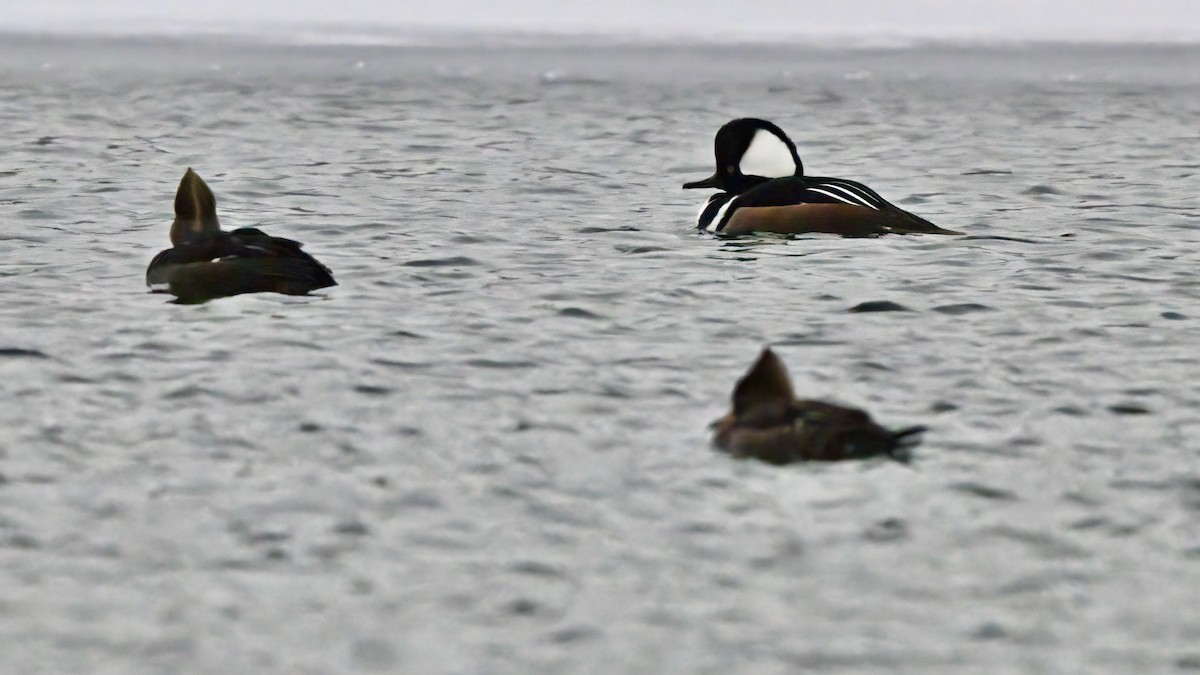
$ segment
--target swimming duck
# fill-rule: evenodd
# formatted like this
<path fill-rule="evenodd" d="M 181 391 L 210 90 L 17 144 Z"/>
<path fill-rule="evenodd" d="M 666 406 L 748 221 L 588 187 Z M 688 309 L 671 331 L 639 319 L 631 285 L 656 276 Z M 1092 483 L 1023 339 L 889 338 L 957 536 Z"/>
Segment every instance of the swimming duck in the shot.
<path fill-rule="evenodd" d="M 255 228 L 242 228 L 227 232 L 221 230 L 216 212 L 216 200 L 211 190 L 192 169 L 188 168 L 179 185 L 175 199 L 175 217 L 169 236 L 174 247 L 158 253 L 147 268 L 146 279 L 148 286 L 163 286 L 181 302 L 190 303 L 245 293 L 272 292 L 302 296 L 313 290 L 336 285 L 329 269 L 301 250 L 302 244 L 288 239 L 270 236 Z"/>
<path fill-rule="evenodd" d="M 732 396 L 733 411 L 713 423 L 715 445 L 737 457 L 753 457 L 772 464 L 785 464 L 802 460 L 833 461 L 883 455 L 902 461 L 908 461 L 910 448 L 919 442 L 918 435 L 926 429 L 920 425 L 892 432 L 875 423 L 866 412 L 821 401 L 796 399 L 785 366 L 770 348 L 765 348 L 754 365 L 737 383 Z"/>
<path fill-rule="evenodd" d="M 888 202 L 867 186 L 855 181 L 839 178 L 806 176 L 794 143 L 776 124 L 758 118 L 739 118 L 728 122 L 718 130 L 714 142 L 716 172 L 709 178 L 684 184 L 683 189 L 716 188 L 723 191 L 710 197 L 699 213 L 697 227 L 709 232 L 730 235 L 763 232 L 790 234 L 807 233 L 831 233 L 849 237 L 869 237 L 892 233 L 962 234 L 935 225 Z"/>

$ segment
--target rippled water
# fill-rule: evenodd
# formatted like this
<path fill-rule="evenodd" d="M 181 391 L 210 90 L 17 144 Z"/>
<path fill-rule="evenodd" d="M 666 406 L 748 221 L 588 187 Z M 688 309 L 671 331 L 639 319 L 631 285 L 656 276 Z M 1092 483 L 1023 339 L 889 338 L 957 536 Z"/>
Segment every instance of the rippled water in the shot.
<path fill-rule="evenodd" d="M 0 45 L 0 593 L 0 660 L 6 672 L 178 673 L 503 672 L 1168 672 L 1200 669 L 1200 467 L 1198 445 L 1200 48 L 1024 47 L 834 51 L 757 47 L 297 47 L 207 41 L 54 39 L 8 36 Z M 710 173 L 711 133 L 731 116 L 769 117 L 793 134 L 810 173 L 858 178 L 908 209 L 969 236 L 716 240 L 691 229 L 701 195 L 678 187 Z M 789 363 L 798 392 L 865 406 L 884 424 L 931 426 L 910 467 L 884 461 L 775 468 L 712 451 L 705 424 L 725 411 L 732 385 L 767 342 Z M 177 307 L 143 287 L 144 266 L 166 243 L 175 186 L 189 165 L 213 186 L 225 228 L 253 225 L 303 241 L 342 284 L 311 297 L 245 296 Z M 861 304 L 887 301 L 910 311 L 850 312 Z"/>

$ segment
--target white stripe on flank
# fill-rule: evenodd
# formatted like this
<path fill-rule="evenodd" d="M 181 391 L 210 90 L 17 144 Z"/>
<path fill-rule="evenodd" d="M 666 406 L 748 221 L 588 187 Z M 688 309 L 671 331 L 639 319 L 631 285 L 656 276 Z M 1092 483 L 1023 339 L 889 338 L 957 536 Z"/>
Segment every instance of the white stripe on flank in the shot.
<path fill-rule="evenodd" d="M 738 198 L 733 198 L 724 204 L 718 211 L 711 222 L 707 226 L 706 231 L 710 233 L 715 233 L 721 229 L 721 224 L 727 211 Z"/>
<path fill-rule="evenodd" d="M 878 207 L 865 195 L 844 185 L 828 183 L 821 183 L 820 187 L 825 189 L 810 188 L 837 198 L 848 203 L 854 204 L 867 207 L 878 210 Z M 840 193 L 839 196 L 824 190 L 832 190 Z M 840 194 L 846 195 L 848 197 L 842 197 Z"/>
<path fill-rule="evenodd" d="M 739 162 L 739 168 L 742 174 L 772 178 L 791 176 L 796 174 L 796 163 L 786 143 L 776 135 L 760 128 L 755 134 Z"/>
<path fill-rule="evenodd" d="M 705 221 L 704 217 L 718 200 L 724 198 L 729 199 L 728 193 L 715 193 L 708 198 L 698 212 L 696 222 L 698 228 L 706 228 L 710 223 L 710 221 Z"/>
<path fill-rule="evenodd" d="M 853 201 L 839 194 L 835 194 L 826 190 L 814 187 L 809 187 L 808 190 L 828 196 L 840 202 L 855 206 L 864 206 L 861 202 Z"/>
<path fill-rule="evenodd" d="M 835 187 L 852 194 L 860 198 L 868 204 L 880 208 L 884 208 L 888 205 L 886 201 L 871 189 L 861 184 L 851 181 L 843 179 L 831 178 L 833 179 L 823 179 L 820 184 L 830 187 Z"/>

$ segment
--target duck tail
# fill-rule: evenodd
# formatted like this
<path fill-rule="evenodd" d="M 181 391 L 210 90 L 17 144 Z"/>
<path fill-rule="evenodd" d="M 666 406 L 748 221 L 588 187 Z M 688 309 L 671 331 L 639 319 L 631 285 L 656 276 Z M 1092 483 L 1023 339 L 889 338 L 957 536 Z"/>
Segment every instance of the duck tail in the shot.
<path fill-rule="evenodd" d="M 912 449 L 921 442 L 920 434 L 926 431 L 929 427 L 918 425 L 891 432 L 893 446 L 889 454 L 892 459 L 907 464 L 912 459 Z"/>
<path fill-rule="evenodd" d="M 898 208 L 896 209 L 903 215 L 905 222 L 896 224 L 892 230 L 898 234 L 929 234 L 952 235 L 960 235 L 965 234 L 962 232 L 940 227 L 921 217 Z"/>

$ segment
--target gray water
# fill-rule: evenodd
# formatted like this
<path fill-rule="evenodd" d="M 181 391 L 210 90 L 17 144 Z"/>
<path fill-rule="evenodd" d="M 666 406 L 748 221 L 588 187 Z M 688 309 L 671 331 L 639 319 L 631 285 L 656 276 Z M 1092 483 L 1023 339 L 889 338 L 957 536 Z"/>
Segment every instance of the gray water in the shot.
<path fill-rule="evenodd" d="M 7 37 L 0 40 L 0 668 L 4 673 L 978 673 L 1179 672 L 1200 670 L 1200 367 L 1196 353 L 1200 321 L 1200 47 L 923 47 L 845 50 L 736 46 L 572 45 L 311 47 L 201 40 Z M 810 173 L 859 179 L 906 208 L 969 236 L 715 240 L 692 229 L 702 195 L 678 186 L 711 173 L 711 134 L 741 114 L 771 118 L 794 136 Z M 789 364 L 798 393 L 864 406 L 883 424 L 930 426 L 911 466 L 881 461 L 776 468 L 712 451 L 706 424 L 726 411 L 731 387 L 767 343 Z M 189 165 L 211 184 L 225 228 L 251 225 L 301 240 L 342 285 L 302 298 L 262 294 L 181 307 L 143 287 L 144 266 L 167 242 L 174 188 Z M 853 306 L 889 300 L 911 311 L 856 313 Z"/>

